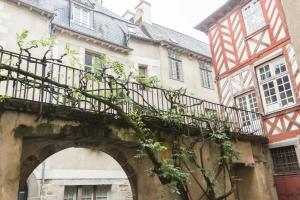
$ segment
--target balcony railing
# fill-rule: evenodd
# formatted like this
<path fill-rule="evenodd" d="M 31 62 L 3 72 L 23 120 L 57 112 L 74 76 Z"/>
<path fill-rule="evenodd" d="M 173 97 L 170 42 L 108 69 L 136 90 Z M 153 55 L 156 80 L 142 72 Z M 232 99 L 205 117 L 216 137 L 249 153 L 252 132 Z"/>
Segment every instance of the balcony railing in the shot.
<path fill-rule="evenodd" d="M 86 92 L 95 95 L 99 95 L 103 97 L 110 95 L 107 83 L 89 79 L 84 75 L 88 72 L 56 62 L 44 62 L 40 59 L 26 56 L 0 49 L 0 95 L 28 101 L 42 102 L 48 104 L 52 104 L 70 107 L 90 112 L 103 112 L 114 115 L 114 111 L 94 98 L 85 97 L 79 102 L 70 101 L 71 95 L 67 89 L 63 86 L 67 85 L 71 88 L 78 88 L 84 81 Z M 237 108 L 225 106 L 200 99 L 187 95 L 180 95 L 176 101 L 185 105 L 186 115 L 184 116 L 186 123 L 189 123 L 194 116 L 202 116 L 208 112 L 215 112 L 220 119 L 226 121 L 231 132 L 239 134 L 243 134 L 260 136 L 264 136 L 261 117 L 259 113 L 243 110 Z M 140 85 L 136 83 L 130 83 L 126 86 L 129 90 L 131 99 L 137 104 L 150 109 L 154 108 L 161 111 L 168 111 L 171 107 L 170 102 L 166 97 L 167 90 L 154 87 L 145 89 Z M 126 103 L 122 104 L 122 109 L 128 113 L 132 112 L 133 108 Z"/>

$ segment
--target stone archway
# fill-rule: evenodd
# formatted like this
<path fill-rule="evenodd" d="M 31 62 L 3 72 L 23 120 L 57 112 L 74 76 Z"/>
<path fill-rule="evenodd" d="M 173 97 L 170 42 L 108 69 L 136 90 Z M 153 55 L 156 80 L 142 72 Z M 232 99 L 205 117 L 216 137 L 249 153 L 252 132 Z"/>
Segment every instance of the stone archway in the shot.
<path fill-rule="evenodd" d="M 113 158 L 121 167 L 127 176 L 128 182 L 129 180 L 133 200 L 138 200 L 137 183 L 137 175 L 134 169 L 128 161 L 128 156 L 124 150 L 118 145 L 96 145 L 88 144 L 87 142 L 70 139 L 60 139 L 59 141 L 55 139 L 51 140 L 47 139 L 24 139 L 23 144 L 22 163 L 21 168 L 20 191 L 25 190 L 26 186 L 26 181 L 29 176 L 38 165 L 51 156 L 66 149 L 73 147 L 90 149 L 103 152 L 107 154 Z"/>

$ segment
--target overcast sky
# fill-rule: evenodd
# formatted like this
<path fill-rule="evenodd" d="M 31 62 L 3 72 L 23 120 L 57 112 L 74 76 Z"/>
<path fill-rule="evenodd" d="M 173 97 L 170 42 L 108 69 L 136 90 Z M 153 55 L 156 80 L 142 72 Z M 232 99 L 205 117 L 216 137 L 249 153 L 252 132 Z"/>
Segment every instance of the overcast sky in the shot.
<path fill-rule="evenodd" d="M 193 29 L 193 27 L 203 20 L 219 7 L 227 1 L 225 0 L 148 0 L 152 5 L 152 20 L 153 22 L 173 29 L 191 36 L 201 40 L 205 42 L 208 42 L 206 35 L 197 30 Z M 103 0 L 103 6 L 111 10 L 120 15 L 124 14 L 127 9 L 131 10 L 133 11 L 135 6 L 139 3 L 139 0 Z"/>

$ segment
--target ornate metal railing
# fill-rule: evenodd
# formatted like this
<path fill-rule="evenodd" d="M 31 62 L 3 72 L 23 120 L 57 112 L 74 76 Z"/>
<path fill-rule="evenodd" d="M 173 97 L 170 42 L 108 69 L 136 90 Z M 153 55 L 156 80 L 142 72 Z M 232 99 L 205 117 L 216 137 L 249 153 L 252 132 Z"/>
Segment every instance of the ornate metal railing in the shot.
<path fill-rule="evenodd" d="M 0 95 L 12 98 L 70 107 L 90 112 L 101 112 L 114 114 L 114 111 L 99 101 L 91 97 L 85 97 L 79 102 L 70 101 L 72 96 L 65 86 L 69 86 L 69 88 L 78 88 L 83 82 L 86 86 L 85 91 L 91 94 L 105 97 L 110 94 L 107 83 L 89 79 L 86 78 L 87 72 L 82 70 L 65 65 L 61 63 L 49 61 L 45 62 L 37 58 L 26 56 L 0 49 Z M 264 136 L 261 117 L 259 113 L 247 111 L 232 107 L 228 107 L 200 99 L 187 95 L 181 95 L 177 99 L 177 101 L 186 105 L 186 114 L 184 117 L 188 124 L 193 116 L 202 116 L 202 114 L 209 112 L 215 112 L 219 118 L 225 120 L 231 131 L 240 134 L 246 134 L 251 135 Z M 142 106 L 152 108 L 163 111 L 169 110 L 171 105 L 166 96 L 167 90 L 151 87 L 146 89 L 136 83 L 129 83 L 125 86 L 130 90 L 129 94 L 135 103 Z M 126 103 L 122 104 L 123 110 L 130 114 L 133 108 Z"/>

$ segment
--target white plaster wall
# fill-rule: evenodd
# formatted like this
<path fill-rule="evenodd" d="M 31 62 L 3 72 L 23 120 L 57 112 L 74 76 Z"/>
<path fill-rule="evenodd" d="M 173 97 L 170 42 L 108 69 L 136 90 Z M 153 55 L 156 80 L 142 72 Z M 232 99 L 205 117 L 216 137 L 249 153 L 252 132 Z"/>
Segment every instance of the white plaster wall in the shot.
<path fill-rule="evenodd" d="M 193 96 L 209 101 L 219 103 L 217 93 L 216 86 L 215 84 L 214 90 L 205 88 L 201 86 L 201 76 L 199 67 L 200 67 L 198 60 L 194 58 L 189 57 L 183 54 L 181 56 L 182 61 L 183 77 L 183 81 L 174 80 L 169 78 L 169 66 L 168 51 L 165 47 L 160 47 L 160 51 L 161 69 L 162 79 L 161 81 L 163 86 L 169 87 L 172 88 L 187 88 L 189 93 Z M 215 77 L 214 73 L 213 75 L 213 79 Z"/>
<path fill-rule="evenodd" d="M 148 76 L 150 77 L 154 76 L 158 77 L 159 80 L 161 80 L 163 75 L 161 72 L 161 64 L 159 46 L 156 44 L 139 40 L 133 39 L 131 39 L 129 43 L 130 48 L 134 49 L 133 50 L 133 51 L 129 53 L 129 58 L 128 58 L 133 64 L 137 72 L 139 64 L 140 65 L 144 65 L 148 66 Z"/>
<path fill-rule="evenodd" d="M 134 50 L 127 54 L 113 51 L 91 42 L 65 33 L 59 33 L 57 36 L 58 44 L 54 51 L 54 55 L 57 57 L 63 54 L 65 46 L 68 45 L 74 49 L 80 54 L 78 56 L 83 68 L 84 64 L 85 52 L 87 51 L 100 54 L 101 53 L 105 54 L 112 59 L 119 61 L 124 64 L 127 68 L 136 72 L 136 74 L 139 65 L 148 65 L 148 76 L 156 76 L 160 79 L 160 84 L 166 88 L 186 88 L 191 95 L 208 101 L 219 102 L 218 100 L 216 86 L 214 90 L 202 87 L 201 82 L 201 77 L 198 60 L 183 54 L 181 56 L 182 60 L 184 80 L 182 81 L 173 80 L 169 78 L 169 71 L 170 67 L 169 65 L 168 50 L 165 48 L 153 43 L 134 39 L 130 39 L 129 47 Z M 71 63 L 66 59 L 66 65 Z"/>
<path fill-rule="evenodd" d="M 66 33 L 56 33 L 57 41 L 57 46 L 54 53 L 52 53 L 56 56 L 61 56 L 64 52 L 65 46 L 68 45 L 79 53 L 79 58 L 81 62 L 81 64 L 84 64 L 85 55 L 85 51 L 87 51 L 100 54 L 106 54 L 110 59 L 115 60 L 120 62 L 127 66 L 131 67 L 134 65 L 128 61 L 128 55 L 124 53 L 113 51 L 107 48 L 105 48 L 97 44 L 95 44 L 91 41 L 88 41 L 84 39 L 80 39 L 76 36 L 72 36 Z"/>
<path fill-rule="evenodd" d="M 49 21 L 47 17 L 40 14 L 34 11 L 29 10 L 29 9 L 22 6 L 19 6 L 15 3 L 3 0 L 0 0 L 0 44 L 7 50 L 14 51 L 18 50 L 16 39 L 16 34 L 21 32 L 25 30 L 30 30 L 30 38 L 33 39 L 45 38 L 49 36 L 50 31 L 49 30 Z M 34 52 L 38 54 L 38 51 Z"/>

